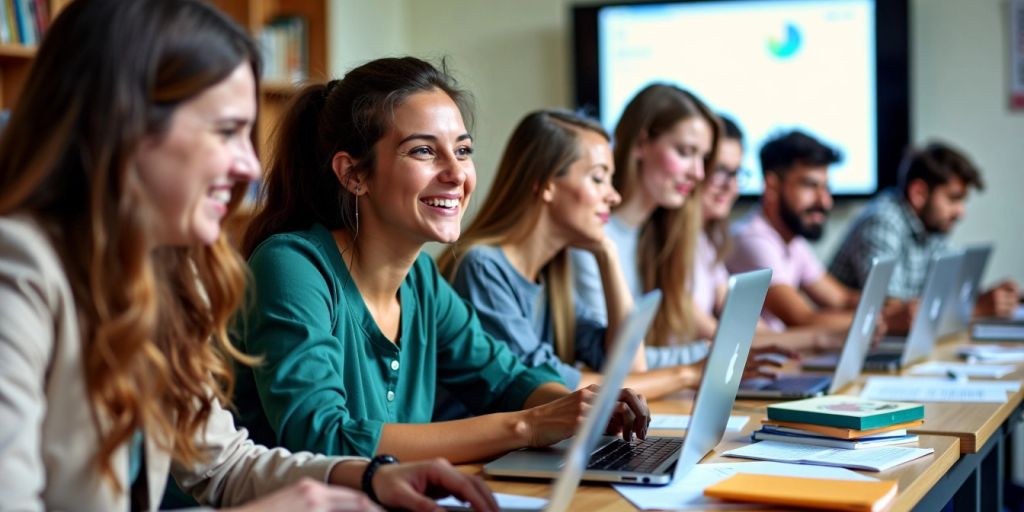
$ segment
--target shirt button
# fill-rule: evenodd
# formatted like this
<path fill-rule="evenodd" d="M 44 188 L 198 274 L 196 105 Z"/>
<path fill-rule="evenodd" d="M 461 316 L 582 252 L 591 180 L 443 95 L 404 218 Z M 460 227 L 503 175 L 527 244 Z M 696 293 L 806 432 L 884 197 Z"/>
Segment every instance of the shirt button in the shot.
<path fill-rule="evenodd" d="M 400 365 L 399 361 L 397 360 L 393 360 L 390 365 L 390 366 L 393 371 L 397 371 L 399 369 Z"/>
<path fill-rule="evenodd" d="M 388 391 L 386 397 L 389 402 L 393 401 L 395 397 L 395 393 L 392 391 Z"/>

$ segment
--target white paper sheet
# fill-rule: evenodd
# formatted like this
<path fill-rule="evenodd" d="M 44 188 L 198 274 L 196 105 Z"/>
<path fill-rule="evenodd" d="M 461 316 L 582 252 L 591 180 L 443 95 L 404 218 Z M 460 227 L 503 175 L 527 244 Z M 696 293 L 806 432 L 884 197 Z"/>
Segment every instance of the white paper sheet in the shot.
<path fill-rule="evenodd" d="M 1011 365 L 996 365 L 976 364 L 952 362 L 937 362 L 933 361 L 917 365 L 911 368 L 909 373 L 915 375 L 933 375 L 946 376 L 952 374 L 960 375 L 971 378 L 1001 378 L 1011 373 L 1015 370 L 1015 366 Z"/>
<path fill-rule="evenodd" d="M 867 399 L 918 402 L 1001 403 L 1008 399 L 1007 393 L 1018 391 L 1020 383 L 1013 381 L 977 381 L 959 382 L 951 379 L 899 377 L 873 377 L 868 378 L 860 396 Z"/>
<path fill-rule="evenodd" d="M 494 493 L 495 499 L 500 509 L 504 511 L 514 510 L 525 511 L 529 511 L 542 510 L 548 503 L 548 499 L 517 495 L 500 493 Z M 455 510 L 457 511 L 472 510 L 468 502 L 463 502 L 454 497 L 450 496 L 436 501 L 438 505 L 448 510 Z"/>
<path fill-rule="evenodd" d="M 959 347 L 957 351 L 960 356 L 967 358 L 968 362 L 974 362 L 978 361 L 985 362 L 1014 363 L 1024 362 L 1024 347 L 1020 346 L 1006 346 L 987 344 L 973 344 Z"/>
<path fill-rule="evenodd" d="M 769 475 L 832 479 L 872 481 L 876 479 L 842 468 L 820 467 L 772 462 L 746 462 L 737 463 L 698 464 L 684 478 L 678 479 L 666 486 L 658 487 L 649 487 L 625 485 L 612 485 L 616 490 L 636 507 L 643 510 L 654 509 L 670 510 L 763 508 L 764 505 L 733 503 L 703 496 L 704 489 L 738 472 Z"/>
<path fill-rule="evenodd" d="M 822 447 L 772 441 L 762 441 L 724 452 L 725 456 L 806 464 L 846 467 L 874 471 L 882 471 L 934 452 L 932 448 L 923 448 L 891 446 L 853 450 Z"/>
<path fill-rule="evenodd" d="M 648 430 L 684 430 L 688 429 L 690 420 L 690 415 L 671 414 L 653 414 Z M 749 420 L 749 416 L 730 416 L 726 428 L 727 431 L 741 431 Z"/>

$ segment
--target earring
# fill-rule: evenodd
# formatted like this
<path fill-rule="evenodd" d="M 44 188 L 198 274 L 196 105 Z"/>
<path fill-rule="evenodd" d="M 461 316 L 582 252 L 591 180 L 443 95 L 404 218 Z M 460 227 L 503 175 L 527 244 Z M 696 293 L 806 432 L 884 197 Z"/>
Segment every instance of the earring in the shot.
<path fill-rule="evenodd" d="M 355 197 L 355 232 L 353 236 L 353 242 L 358 237 L 359 231 L 359 209 L 358 207 L 359 197 L 357 194 Z M 358 195 L 360 189 L 357 187 L 356 191 Z"/>

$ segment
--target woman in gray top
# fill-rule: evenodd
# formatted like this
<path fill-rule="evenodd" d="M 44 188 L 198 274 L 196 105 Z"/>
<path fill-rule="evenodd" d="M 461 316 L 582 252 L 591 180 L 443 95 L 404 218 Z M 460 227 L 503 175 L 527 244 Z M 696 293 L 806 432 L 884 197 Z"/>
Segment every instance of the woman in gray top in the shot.
<path fill-rule="evenodd" d="M 593 370 L 599 370 L 618 326 L 632 308 L 632 297 L 622 273 L 615 245 L 603 232 L 612 207 L 621 201 L 610 182 L 614 170 L 608 136 L 597 123 L 561 110 L 541 110 L 527 115 L 516 128 L 507 145 L 492 188 L 479 213 L 451 252 L 442 254 L 439 266 L 458 292 L 475 307 L 485 328 L 497 339 L 505 340 L 529 366 L 548 364 L 556 368 L 569 389 L 599 383 L 599 374 L 579 369 L 580 363 Z M 654 398 L 696 383 L 699 369 L 683 365 L 648 372 L 644 352 L 639 351 L 626 386 Z M 598 314 L 578 301 L 572 289 L 568 252 L 574 246 L 594 255 L 604 287 L 605 309 Z M 436 417 L 453 417 L 462 413 L 454 399 L 442 396 Z"/>

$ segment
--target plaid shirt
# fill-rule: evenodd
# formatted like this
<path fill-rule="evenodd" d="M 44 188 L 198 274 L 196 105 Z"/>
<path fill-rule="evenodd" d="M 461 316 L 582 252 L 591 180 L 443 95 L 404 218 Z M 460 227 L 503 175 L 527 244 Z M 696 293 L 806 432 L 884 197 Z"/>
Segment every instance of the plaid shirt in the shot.
<path fill-rule="evenodd" d="M 896 266 L 889 287 L 889 295 L 904 300 L 919 296 L 923 290 L 931 256 L 946 247 L 945 237 L 939 234 L 929 233 L 917 215 L 898 190 L 890 189 L 883 192 L 871 202 L 852 224 L 847 236 L 835 254 L 828 271 L 845 285 L 860 290 L 866 280 L 873 258 L 889 256 L 896 259 Z"/>

